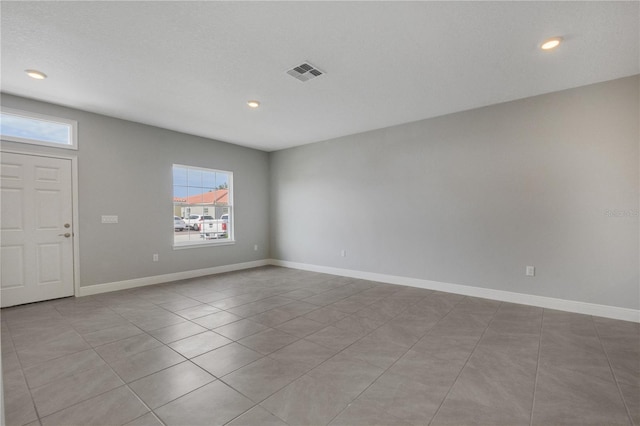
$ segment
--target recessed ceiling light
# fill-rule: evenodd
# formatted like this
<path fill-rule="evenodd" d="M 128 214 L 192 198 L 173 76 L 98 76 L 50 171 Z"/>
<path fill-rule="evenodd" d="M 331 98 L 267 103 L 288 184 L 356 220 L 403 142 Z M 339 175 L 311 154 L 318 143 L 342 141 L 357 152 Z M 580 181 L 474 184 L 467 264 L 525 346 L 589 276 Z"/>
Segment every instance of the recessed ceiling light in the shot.
<path fill-rule="evenodd" d="M 247 105 L 251 108 L 258 108 L 260 106 L 260 102 L 256 100 L 249 100 L 251 101 L 247 101 Z"/>
<path fill-rule="evenodd" d="M 540 48 L 543 50 L 551 50 L 555 48 L 560 45 L 563 39 L 562 37 L 554 37 L 546 40 L 541 44 Z"/>
<path fill-rule="evenodd" d="M 27 69 L 29 70 L 25 70 L 28 76 L 35 79 L 42 80 L 47 78 L 47 75 L 40 71 L 31 69 Z"/>

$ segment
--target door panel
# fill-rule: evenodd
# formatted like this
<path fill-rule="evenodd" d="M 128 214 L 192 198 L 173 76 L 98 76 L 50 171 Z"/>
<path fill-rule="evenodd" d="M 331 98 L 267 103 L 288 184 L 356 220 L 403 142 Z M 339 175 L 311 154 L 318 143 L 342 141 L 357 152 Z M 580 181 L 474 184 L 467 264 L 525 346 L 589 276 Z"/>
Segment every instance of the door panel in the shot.
<path fill-rule="evenodd" d="M 59 261 L 62 259 L 62 243 L 49 243 L 47 244 L 40 244 L 38 247 L 38 266 L 37 270 L 39 271 L 38 284 L 40 285 L 44 284 L 57 283 L 63 279 L 62 274 L 62 269 Z"/>
<path fill-rule="evenodd" d="M 2 188 L 1 193 L 0 203 L 2 203 L 1 230 L 11 230 L 18 231 L 23 230 L 23 213 L 22 209 L 23 201 L 23 190 L 12 188 Z M 5 213 L 5 208 L 7 209 L 6 214 Z"/>
<path fill-rule="evenodd" d="M 36 230 L 57 230 L 59 227 L 61 222 L 64 223 L 64 218 L 60 216 L 62 215 L 64 210 L 61 204 L 64 200 L 64 196 L 59 191 L 45 190 L 36 190 L 35 196 L 36 200 Z"/>
<path fill-rule="evenodd" d="M 24 262 L 24 246 L 5 246 L 3 245 L 0 252 L 0 256 L 2 256 L 2 276 L 1 285 L 2 289 L 15 288 L 24 286 L 25 267 Z"/>
<path fill-rule="evenodd" d="M 72 200 L 71 160 L 20 154 L 1 153 L 1 200 L 0 233 L 2 250 L 0 259 L 1 305 L 3 307 L 73 295 L 74 291 L 73 271 Z"/>

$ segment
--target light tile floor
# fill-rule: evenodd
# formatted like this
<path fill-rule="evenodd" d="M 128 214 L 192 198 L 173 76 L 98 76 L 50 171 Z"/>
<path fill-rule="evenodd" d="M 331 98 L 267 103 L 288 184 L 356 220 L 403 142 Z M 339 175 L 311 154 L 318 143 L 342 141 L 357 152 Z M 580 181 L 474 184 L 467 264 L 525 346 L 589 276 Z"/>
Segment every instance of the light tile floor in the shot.
<path fill-rule="evenodd" d="M 553 424 L 640 425 L 640 324 L 632 323 L 419 289 L 275 267 L 255 269 L 87 297 L 63 299 L 1 310 L 2 356 L 6 425 L 220 425 L 464 425 L 468 424 L 533 425 Z"/>

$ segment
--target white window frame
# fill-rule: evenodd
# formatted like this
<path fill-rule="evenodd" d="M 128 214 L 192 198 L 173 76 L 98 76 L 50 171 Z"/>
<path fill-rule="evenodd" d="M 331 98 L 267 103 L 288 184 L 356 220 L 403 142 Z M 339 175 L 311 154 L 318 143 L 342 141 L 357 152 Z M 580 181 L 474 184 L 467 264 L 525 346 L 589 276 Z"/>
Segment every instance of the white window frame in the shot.
<path fill-rule="evenodd" d="M 78 150 L 78 139 L 77 135 L 78 131 L 78 125 L 77 121 L 69 119 L 51 116 L 15 109 L 2 107 L 0 110 L 3 114 L 7 114 L 47 122 L 67 125 L 71 127 L 69 144 L 63 144 L 36 139 L 28 138 L 23 138 L 10 135 L 1 134 L 1 128 L 0 131 L 0 136 L 2 140 L 27 144 L 74 150 Z"/>
<path fill-rule="evenodd" d="M 224 239 L 195 240 L 175 243 L 175 233 L 174 228 L 171 228 L 173 234 L 173 248 L 174 250 L 215 246 L 231 245 L 235 244 L 235 223 L 234 216 L 235 212 L 233 200 L 234 193 L 233 182 L 233 172 L 226 170 L 217 169 L 186 165 L 182 164 L 172 164 L 171 171 L 175 167 L 180 167 L 211 172 L 223 173 L 229 175 L 228 190 L 228 206 L 223 206 L 229 208 L 229 216 L 228 229 L 229 237 Z M 173 192 L 175 184 L 173 181 L 173 171 L 172 174 L 172 201 L 173 199 Z M 171 201 L 172 211 L 175 211 L 176 202 Z M 215 212 L 215 205 L 206 205 L 206 207 L 213 207 Z M 190 207 L 199 205 L 195 204 Z"/>

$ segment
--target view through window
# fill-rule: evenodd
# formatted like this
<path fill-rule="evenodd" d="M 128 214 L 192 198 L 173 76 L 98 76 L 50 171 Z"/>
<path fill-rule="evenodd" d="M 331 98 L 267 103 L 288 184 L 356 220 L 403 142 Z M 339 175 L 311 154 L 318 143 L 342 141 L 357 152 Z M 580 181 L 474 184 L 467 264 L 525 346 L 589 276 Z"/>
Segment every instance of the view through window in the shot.
<path fill-rule="evenodd" d="M 51 146 L 70 149 L 77 149 L 77 123 L 73 120 L 46 116 L 29 112 L 3 108 L 0 117 L 0 134 L 3 140 L 39 145 Z"/>
<path fill-rule="evenodd" d="M 181 165 L 173 165 L 173 197 L 174 219 L 174 246 L 183 246 L 225 242 L 233 241 L 232 212 L 232 172 Z"/>

